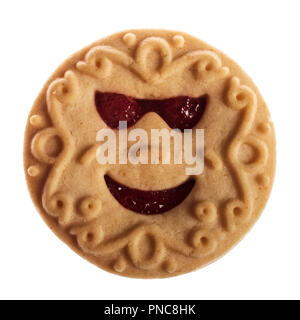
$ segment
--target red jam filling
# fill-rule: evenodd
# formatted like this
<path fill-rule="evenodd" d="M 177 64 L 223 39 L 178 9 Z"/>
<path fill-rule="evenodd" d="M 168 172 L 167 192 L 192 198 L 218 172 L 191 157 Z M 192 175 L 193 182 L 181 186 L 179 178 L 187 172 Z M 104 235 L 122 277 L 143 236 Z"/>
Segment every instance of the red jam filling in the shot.
<path fill-rule="evenodd" d="M 106 124 L 113 129 L 118 129 L 119 121 L 127 121 L 127 127 L 133 126 L 142 117 L 148 112 L 155 112 L 164 119 L 170 128 L 183 130 L 186 129 L 192 129 L 201 119 L 205 111 L 208 100 L 207 94 L 197 98 L 183 96 L 161 100 L 155 99 L 137 99 L 120 94 L 112 93 L 102 93 L 96 90 L 95 97 L 95 102 L 98 113 Z M 163 190 L 147 191 L 131 188 L 119 183 L 107 175 L 104 176 L 108 188 L 116 200 L 124 207 L 132 211 L 142 214 L 148 215 L 161 214 L 172 209 L 181 203 L 189 194 L 194 186 L 195 180 L 191 179 L 180 185 L 173 188 Z"/>
<path fill-rule="evenodd" d="M 167 99 L 137 99 L 120 94 L 112 93 L 103 93 L 96 90 L 95 97 L 95 102 L 97 110 L 102 119 L 110 128 L 117 129 L 119 125 L 119 121 L 127 121 L 127 127 L 133 126 L 140 118 L 148 112 L 155 112 L 161 116 L 172 129 L 179 129 L 183 131 L 185 129 L 191 129 L 199 122 L 203 115 L 208 101 L 208 96 L 206 95 L 196 98 L 185 96 L 176 97 Z"/>
<path fill-rule="evenodd" d="M 119 183 L 106 174 L 104 178 L 109 189 L 111 193 L 118 202 L 125 208 L 138 213 L 148 215 L 161 214 L 172 209 L 181 203 L 189 194 L 194 186 L 195 182 L 192 178 L 188 180 L 182 184 L 173 188 L 161 190 L 151 191 L 145 191 L 128 187 L 124 185 Z"/>

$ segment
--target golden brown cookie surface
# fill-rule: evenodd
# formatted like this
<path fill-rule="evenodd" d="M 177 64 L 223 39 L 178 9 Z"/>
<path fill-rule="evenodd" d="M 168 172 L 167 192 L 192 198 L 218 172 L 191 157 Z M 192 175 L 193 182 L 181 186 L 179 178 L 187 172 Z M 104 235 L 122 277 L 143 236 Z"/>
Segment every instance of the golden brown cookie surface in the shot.
<path fill-rule="evenodd" d="M 60 67 L 49 80 L 37 99 L 30 113 L 25 135 L 24 162 L 29 189 L 34 202 L 47 223 L 56 234 L 80 255 L 102 268 L 121 275 L 133 277 L 167 277 L 191 271 L 216 259 L 230 249 L 249 229 L 257 219 L 266 202 L 272 185 L 275 167 L 275 140 L 273 127 L 265 104 L 258 90 L 249 78 L 234 62 L 217 50 L 195 38 L 179 32 L 152 30 L 135 30 L 116 34 L 99 41 L 75 54 Z M 125 207 L 118 201 L 107 183 L 107 176 L 120 186 L 146 191 L 172 189 L 189 181 L 184 165 L 166 164 L 99 164 L 96 160 L 96 151 L 99 144 L 96 140 L 97 131 L 108 126 L 95 106 L 95 92 L 117 93 L 136 99 L 135 101 L 171 99 L 175 97 L 208 97 L 204 113 L 192 129 L 205 129 L 205 168 L 202 174 L 193 176 L 194 185 L 188 195 L 178 205 L 160 214 L 140 214 Z M 127 129 L 141 128 L 148 132 L 152 129 L 170 129 L 170 122 L 163 111 L 163 104 L 156 113 L 152 108 Z"/>

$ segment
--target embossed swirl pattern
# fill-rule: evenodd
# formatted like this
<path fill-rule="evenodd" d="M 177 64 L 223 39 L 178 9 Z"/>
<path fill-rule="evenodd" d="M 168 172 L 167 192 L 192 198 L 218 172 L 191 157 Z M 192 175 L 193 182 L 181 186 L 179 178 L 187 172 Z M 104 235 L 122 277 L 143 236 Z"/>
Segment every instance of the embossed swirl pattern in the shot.
<path fill-rule="evenodd" d="M 132 57 L 121 51 L 109 46 L 97 46 L 91 49 L 86 55 L 85 60 L 77 63 L 77 69 L 94 77 L 101 78 L 109 76 L 112 71 L 114 63 L 120 65 L 139 75 L 143 80 L 149 83 L 158 83 L 163 81 L 167 78 L 182 70 L 194 65 L 197 79 L 201 80 L 210 81 L 223 77 L 229 72 L 228 67 L 223 67 L 220 59 L 216 53 L 208 50 L 198 50 L 190 52 L 178 58 L 173 59 L 172 51 L 170 45 L 166 40 L 159 37 L 148 37 L 140 42 L 137 47 L 135 57 Z M 147 61 L 148 56 L 155 52 L 159 52 L 161 59 L 161 63 L 158 70 L 149 68 Z M 174 46 L 180 46 L 180 41 L 184 41 L 180 38 L 176 40 Z"/>

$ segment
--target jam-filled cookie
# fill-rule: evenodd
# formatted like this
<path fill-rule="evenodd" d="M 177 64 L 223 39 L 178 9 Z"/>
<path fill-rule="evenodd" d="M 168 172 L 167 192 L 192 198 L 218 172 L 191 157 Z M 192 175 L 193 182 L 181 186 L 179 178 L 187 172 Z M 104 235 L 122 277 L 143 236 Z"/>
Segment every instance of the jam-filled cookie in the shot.
<path fill-rule="evenodd" d="M 272 186 L 275 168 L 275 138 L 273 126 L 265 103 L 255 85 L 240 67 L 224 54 L 207 44 L 189 35 L 180 32 L 159 30 L 133 30 L 115 34 L 98 41 L 74 54 L 59 67 L 46 83 L 31 109 L 25 133 L 24 162 L 28 187 L 34 203 L 47 224 L 66 244 L 83 257 L 103 269 L 123 276 L 145 278 L 162 278 L 189 272 L 207 264 L 224 254 L 244 236 L 258 218 L 265 205 Z M 166 134 L 169 145 L 162 145 Z M 190 154 L 186 149 L 189 144 Z"/>

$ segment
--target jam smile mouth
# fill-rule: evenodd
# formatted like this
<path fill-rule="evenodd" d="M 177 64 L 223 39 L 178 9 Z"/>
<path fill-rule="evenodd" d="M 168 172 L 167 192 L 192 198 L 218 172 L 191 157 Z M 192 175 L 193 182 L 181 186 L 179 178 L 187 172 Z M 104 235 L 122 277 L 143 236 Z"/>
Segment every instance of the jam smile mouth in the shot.
<path fill-rule="evenodd" d="M 125 208 L 140 214 L 149 215 L 161 214 L 172 209 L 180 204 L 189 194 L 193 188 L 195 184 L 195 180 L 190 179 L 183 183 L 173 188 L 160 190 L 148 191 L 132 188 L 130 188 L 116 181 L 109 176 L 105 174 L 104 178 L 108 188 L 111 193 L 116 200 Z"/>

